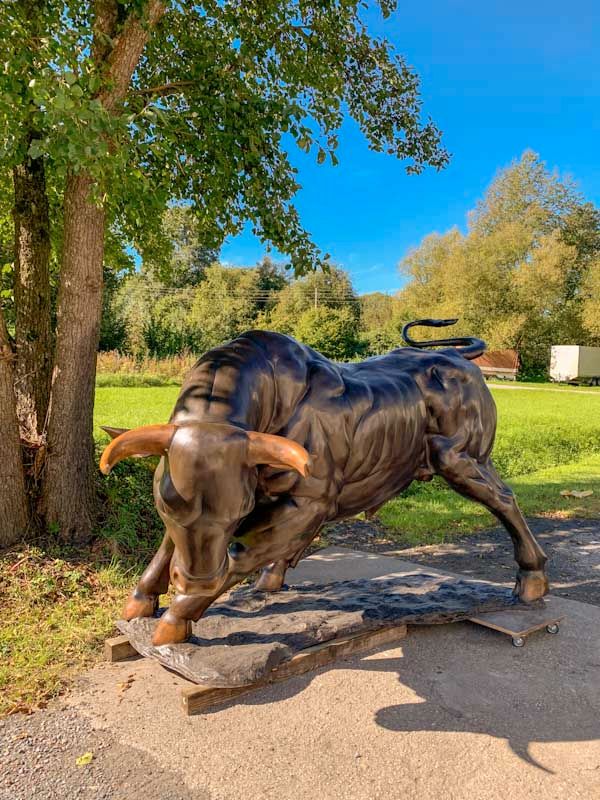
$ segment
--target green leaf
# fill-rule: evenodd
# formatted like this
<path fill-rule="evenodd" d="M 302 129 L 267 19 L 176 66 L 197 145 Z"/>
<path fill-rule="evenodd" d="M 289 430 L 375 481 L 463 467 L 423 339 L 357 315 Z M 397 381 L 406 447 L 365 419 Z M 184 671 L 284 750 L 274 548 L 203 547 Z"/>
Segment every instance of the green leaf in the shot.
<path fill-rule="evenodd" d="M 28 151 L 29 158 L 36 159 L 44 155 L 43 141 L 38 139 L 33 139 L 30 144 Z"/>

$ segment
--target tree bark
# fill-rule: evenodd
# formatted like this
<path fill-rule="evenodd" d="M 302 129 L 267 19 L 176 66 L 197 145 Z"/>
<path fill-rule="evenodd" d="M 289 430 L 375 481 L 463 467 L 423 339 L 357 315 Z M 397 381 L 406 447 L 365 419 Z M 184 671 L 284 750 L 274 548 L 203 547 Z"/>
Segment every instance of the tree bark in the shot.
<path fill-rule="evenodd" d="M 47 523 L 56 527 L 64 539 L 85 538 L 91 530 L 94 516 L 94 497 L 91 467 L 93 450 L 92 429 L 96 358 L 101 316 L 105 215 L 103 207 L 95 203 L 92 195 L 94 184 L 90 175 L 81 174 L 68 176 L 65 192 L 64 213 L 64 238 L 60 288 L 57 313 L 57 339 L 52 380 L 52 405 L 48 433 L 49 447 L 47 457 L 43 496 L 44 509 Z"/>
<path fill-rule="evenodd" d="M 26 492 L 15 397 L 13 386 L 14 375 L 13 364 L 14 356 L 8 335 L 3 314 L 0 307 L 0 547 L 8 546 L 24 536 L 27 530 L 29 514 Z"/>
<path fill-rule="evenodd" d="M 14 280 L 16 357 L 15 370 L 15 390 L 17 401 L 17 410 L 22 436 L 28 443 L 42 445 L 49 402 L 51 362 L 50 292 L 49 262 L 50 258 L 50 230 L 44 164 L 42 159 L 27 159 L 13 169 L 15 246 Z"/>

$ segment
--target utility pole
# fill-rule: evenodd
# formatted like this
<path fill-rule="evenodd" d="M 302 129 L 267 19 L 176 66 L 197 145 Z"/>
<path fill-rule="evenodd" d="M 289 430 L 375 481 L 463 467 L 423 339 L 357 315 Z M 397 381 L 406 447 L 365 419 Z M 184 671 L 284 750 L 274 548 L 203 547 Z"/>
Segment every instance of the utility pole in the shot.
<path fill-rule="evenodd" d="M 318 307 L 318 288 L 319 287 L 315 286 L 314 293 L 314 309 L 316 310 Z"/>

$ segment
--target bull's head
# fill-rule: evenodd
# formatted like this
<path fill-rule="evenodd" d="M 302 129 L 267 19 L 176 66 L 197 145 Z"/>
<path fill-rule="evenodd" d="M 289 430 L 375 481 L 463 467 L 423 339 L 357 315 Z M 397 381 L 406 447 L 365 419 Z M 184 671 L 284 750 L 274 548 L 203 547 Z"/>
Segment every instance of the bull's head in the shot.
<path fill-rule="evenodd" d="M 254 507 L 259 465 L 268 465 L 279 470 L 293 470 L 306 478 L 310 468 L 310 456 L 301 445 L 285 437 L 244 430 L 230 424 L 206 422 L 191 422 L 180 424 L 151 425 L 129 430 L 104 428 L 114 439 L 105 449 L 100 460 L 100 469 L 106 476 L 119 461 L 132 456 L 164 455 L 155 474 L 154 493 L 157 508 L 177 549 L 171 568 L 171 579 L 178 590 L 185 594 L 210 594 L 218 590 L 224 581 L 229 566 L 228 547 L 234 533 Z"/>

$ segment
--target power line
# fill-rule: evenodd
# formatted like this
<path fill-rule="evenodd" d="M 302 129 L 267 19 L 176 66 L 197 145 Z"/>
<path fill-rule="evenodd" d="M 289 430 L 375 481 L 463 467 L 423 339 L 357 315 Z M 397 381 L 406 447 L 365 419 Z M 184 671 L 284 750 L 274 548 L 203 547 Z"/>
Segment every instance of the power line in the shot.
<path fill-rule="evenodd" d="M 205 297 L 249 299 L 260 301 L 281 300 L 281 293 L 277 291 L 245 290 L 223 291 L 215 289 L 204 289 L 200 286 L 181 289 L 166 287 L 157 288 L 145 287 L 139 293 L 154 298 L 158 296 L 171 296 L 177 299 L 193 299 L 196 294 Z M 349 294 L 340 294 L 333 292 L 319 292 L 313 295 L 317 302 L 323 300 L 330 302 L 362 302 L 362 297 Z M 314 300 L 307 292 L 304 297 L 290 298 L 290 300 Z M 134 296 L 137 292 L 131 291 L 127 295 Z"/>

